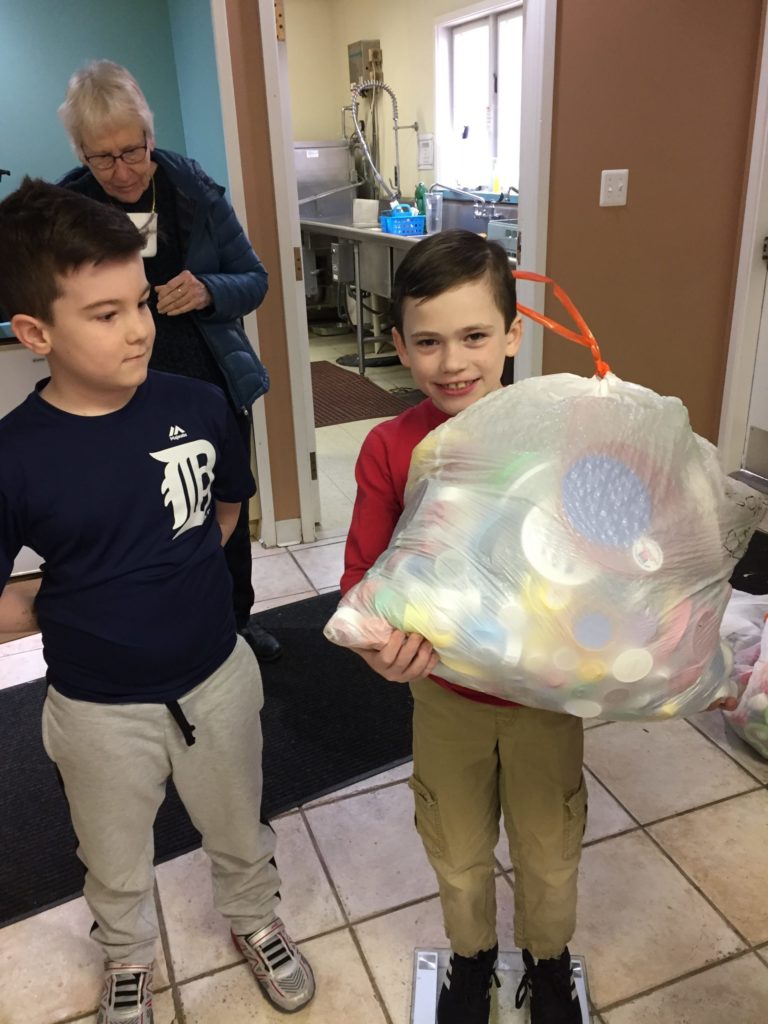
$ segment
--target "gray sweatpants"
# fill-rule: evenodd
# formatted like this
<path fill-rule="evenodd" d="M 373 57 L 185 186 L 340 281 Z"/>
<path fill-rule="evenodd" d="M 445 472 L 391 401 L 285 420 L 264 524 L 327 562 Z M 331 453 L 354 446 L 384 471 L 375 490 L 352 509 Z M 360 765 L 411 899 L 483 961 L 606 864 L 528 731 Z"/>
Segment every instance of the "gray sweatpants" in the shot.
<path fill-rule="evenodd" d="M 87 868 L 84 895 L 97 924 L 92 937 L 101 944 L 108 960 L 136 963 L 151 963 L 158 931 L 153 894 L 153 822 L 164 797 L 167 779 L 171 776 L 211 861 L 215 904 L 236 934 L 249 934 L 273 919 L 280 879 L 273 863 L 275 840 L 271 829 L 260 822 L 262 740 L 259 713 L 264 701 L 258 661 L 240 636 L 232 654 L 217 671 L 178 701 L 186 718 L 195 728 L 195 744 L 188 747 L 168 708 L 162 704 L 133 704 L 111 705 L 72 700 L 49 688 L 42 715 L 44 748 L 61 773 L 78 842 L 78 856 Z"/>

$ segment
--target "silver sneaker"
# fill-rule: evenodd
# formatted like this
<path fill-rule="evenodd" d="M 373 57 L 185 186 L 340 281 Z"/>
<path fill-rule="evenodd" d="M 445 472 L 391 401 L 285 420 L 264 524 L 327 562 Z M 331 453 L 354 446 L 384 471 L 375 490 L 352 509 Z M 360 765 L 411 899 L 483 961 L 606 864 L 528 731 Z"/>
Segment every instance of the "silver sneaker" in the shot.
<path fill-rule="evenodd" d="M 96 1024 L 154 1024 L 152 1004 L 152 966 L 144 964 L 140 965 L 110 962 L 105 965 L 105 986 L 98 1012 Z"/>
<path fill-rule="evenodd" d="M 304 1007 L 314 996 L 315 982 L 311 967 L 288 935 L 281 919 L 277 918 L 261 929 L 247 936 L 233 935 L 234 944 L 245 957 L 266 998 L 276 1008 L 284 1012 L 295 1012 Z"/>

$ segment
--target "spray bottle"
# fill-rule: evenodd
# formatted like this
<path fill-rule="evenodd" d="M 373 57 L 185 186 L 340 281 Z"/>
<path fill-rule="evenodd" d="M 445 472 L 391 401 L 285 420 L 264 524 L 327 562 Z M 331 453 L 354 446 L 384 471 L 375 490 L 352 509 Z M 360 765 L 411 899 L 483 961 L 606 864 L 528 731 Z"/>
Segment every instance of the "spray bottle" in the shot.
<path fill-rule="evenodd" d="M 419 182 L 415 189 L 415 201 L 418 212 L 419 215 L 424 216 L 426 212 L 425 199 L 427 191 L 427 185 L 423 182 Z"/>

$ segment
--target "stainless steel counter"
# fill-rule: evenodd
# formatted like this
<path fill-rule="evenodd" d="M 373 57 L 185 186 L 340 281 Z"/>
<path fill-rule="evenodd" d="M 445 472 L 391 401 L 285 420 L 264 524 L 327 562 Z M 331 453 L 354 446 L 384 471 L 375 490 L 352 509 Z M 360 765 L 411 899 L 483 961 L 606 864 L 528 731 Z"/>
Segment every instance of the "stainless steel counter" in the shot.
<path fill-rule="evenodd" d="M 364 227 L 353 225 L 351 217 L 339 217 L 332 219 L 301 219 L 300 224 L 301 230 L 313 234 L 317 234 L 360 242 L 372 242 L 385 245 L 391 249 L 406 250 L 425 237 L 424 235 L 403 236 L 385 232 L 379 227 Z"/>
<path fill-rule="evenodd" d="M 332 218 L 301 218 L 302 246 L 312 249 L 312 236 L 322 236 L 326 239 L 345 242 L 352 245 L 354 294 L 367 292 L 390 299 L 393 275 L 408 250 L 422 239 L 425 235 L 403 236 L 382 231 L 380 227 L 365 227 L 353 225 L 351 212 L 347 215 L 337 215 Z M 365 375 L 365 358 L 363 316 L 359 314 L 356 318 L 356 341 L 358 373 Z"/>

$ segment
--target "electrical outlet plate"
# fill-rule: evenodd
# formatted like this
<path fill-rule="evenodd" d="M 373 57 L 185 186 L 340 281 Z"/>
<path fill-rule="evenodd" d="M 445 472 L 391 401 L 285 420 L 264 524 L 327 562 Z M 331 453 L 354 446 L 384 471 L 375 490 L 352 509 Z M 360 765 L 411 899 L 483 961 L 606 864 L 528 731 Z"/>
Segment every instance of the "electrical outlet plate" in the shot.
<path fill-rule="evenodd" d="M 600 199 L 600 206 L 622 206 L 627 204 L 628 180 L 628 169 L 602 170 L 601 176 Z"/>

